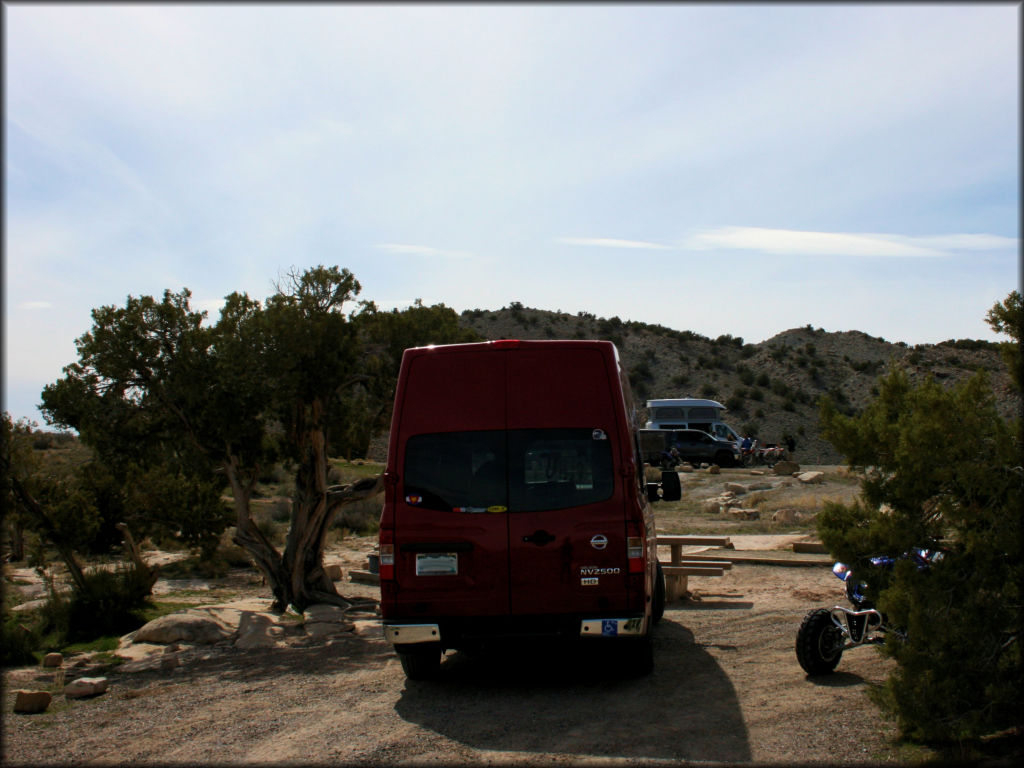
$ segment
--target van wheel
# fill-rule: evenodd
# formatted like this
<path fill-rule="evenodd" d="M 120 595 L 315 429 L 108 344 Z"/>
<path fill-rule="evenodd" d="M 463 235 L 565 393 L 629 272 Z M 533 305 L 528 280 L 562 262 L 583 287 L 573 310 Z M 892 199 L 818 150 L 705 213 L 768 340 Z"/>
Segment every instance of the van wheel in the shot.
<path fill-rule="evenodd" d="M 663 618 L 666 599 L 666 589 L 665 578 L 660 561 L 657 565 L 656 570 L 652 610 L 652 622 L 656 624 Z"/>
<path fill-rule="evenodd" d="M 719 466 L 728 468 L 735 466 L 735 460 L 733 455 L 727 452 L 721 452 L 715 456 L 715 463 L 719 464 Z"/>
<path fill-rule="evenodd" d="M 442 653 L 439 646 L 435 644 L 426 644 L 422 647 L 409 646 L 400 650 L 396 648 L 404 673 L 409 680 L 425 680 L 435 678 L 439 671 Z"/>

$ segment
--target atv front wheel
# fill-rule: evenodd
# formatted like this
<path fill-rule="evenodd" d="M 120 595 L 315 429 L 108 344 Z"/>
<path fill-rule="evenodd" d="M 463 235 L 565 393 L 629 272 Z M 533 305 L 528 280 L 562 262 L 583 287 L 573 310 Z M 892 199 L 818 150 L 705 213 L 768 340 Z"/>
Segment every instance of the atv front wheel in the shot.
<path fill-rule="evenodd" d="M 808 675 L 817 675 L 828 674 L 834 671 L 840 661 L 843 651 L 843 632 L 834 624 L 829 609 L 819 608 L 811 611 L 806 615 L 797 633 L 796 654 L 800 665 Z"/>

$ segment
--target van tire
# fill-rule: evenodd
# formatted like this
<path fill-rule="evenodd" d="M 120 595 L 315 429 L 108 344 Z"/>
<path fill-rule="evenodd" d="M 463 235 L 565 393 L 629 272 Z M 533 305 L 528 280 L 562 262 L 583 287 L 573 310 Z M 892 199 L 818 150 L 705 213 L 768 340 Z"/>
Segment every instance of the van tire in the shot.
<path fill-rule="evenodd" d="M 658 562 L 656 569 L 654 592 L 652 603 L 652 623 L 656 624 L 660 622 L 664 614 L 666 598 L 666 587 L 665 578 L 661 564 Z"/>
<path fill-rule="evenodd" d="M 674 470 L 662 471 L 661 478 L 662 498 L 666 501 L 677 501 L 681 499 L 681 485 L 678 473 Z"/>
<path fill-rule="evenodd" d="M 408 646 L 400 651 L 396 648 L 404 673 L 409 680 L 427 680 L 436 677 L 439 671 L 442 653 L 439 646 L 432 644 L 426 644 L 422 647 Z"/>

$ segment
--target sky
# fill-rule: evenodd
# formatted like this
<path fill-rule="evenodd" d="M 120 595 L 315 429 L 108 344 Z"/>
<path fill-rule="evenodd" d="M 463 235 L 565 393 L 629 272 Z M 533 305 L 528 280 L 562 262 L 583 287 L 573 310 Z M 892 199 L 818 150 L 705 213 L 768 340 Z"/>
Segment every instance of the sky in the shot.
<path fill-rule="evenodd" d="M 998 340 L 983 317 L 1020 284 L 1020 7 L 1016 4 L 480 4 L 28 4 L 4 3 L 3 409 L 41 423 L 40 391 L 76 359 L 75 340 L 91 328 L 91 309 L 185 288 L 215 322 L 223 298 L 236 290 L 264 300 L 287 270 L 324 264 L 349 268 L 363 287 L 359 297 L 386 308 L 442 303 L 456 310 L 526 307 L 653 323 L 714 338 L 727 333 L 754 344 L 805 324 L 831 331 L 856 330 L 913 345 L 959 338 Z"/>

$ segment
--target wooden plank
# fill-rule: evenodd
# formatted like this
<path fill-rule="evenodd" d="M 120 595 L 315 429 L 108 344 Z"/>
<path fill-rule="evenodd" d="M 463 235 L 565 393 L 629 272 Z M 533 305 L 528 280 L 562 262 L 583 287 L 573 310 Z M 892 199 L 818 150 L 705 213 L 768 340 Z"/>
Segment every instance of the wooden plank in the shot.
<path fill-rule="evenodd" d="M 361 570 L 351 569 L 349 572 L 350 580 L 353 582 L 375 585 L 379 584 L 379 573 L 373 573 L 367 570 Z"/>
<path fill-rule="evenodd" d="M 684 564 L 703 565 L 708 564 L 729 569 L 736 560 L 723 558 L 721 554 L 686 554 L 681 556 L 679 564 Z M 663 565 L 668 564 L 663 562 Z"/>
<path fill-rule="evenodd" d="M 691 545 L 698 546 L 719 546 L 727 548 L 734 548 L 728 536 L 690 535 L 659 535 L 656 537 L 658 546 L 687 546 Z"/>
<path fill-rule="evenodd" d="M 724 570 L 731 570 L 733 563 L 728 560 L 716 560 L 710 559 L 692 560 L 688 557 L 684 557 L 680 564 L 687 567 L 711 567 L 720 568 Z"/>
<path fill-rule="evenodd" d="M 733 565 L 732 561 L 722 560 L 710 560 L 692 561 L 685 558 L 679 563 L 671 563 L 661 562 L 662 569 L 664 573 L 670 573 L 672 568 L 687 567 L 703 567 L 718 568 L 724 570 L 731 570 Z"/>
<path fill-rule="evenodd" d="M 666 582 L 670 577 L 679 576 L 722 576 L 724 572 L 723 568 L 704 566 L 664 566 L 663 571 L 666 577 Z"/>

